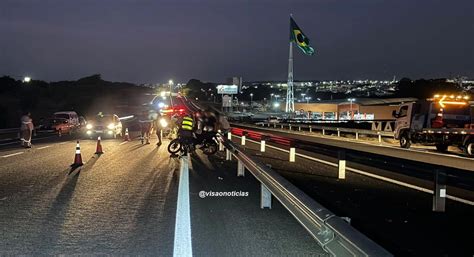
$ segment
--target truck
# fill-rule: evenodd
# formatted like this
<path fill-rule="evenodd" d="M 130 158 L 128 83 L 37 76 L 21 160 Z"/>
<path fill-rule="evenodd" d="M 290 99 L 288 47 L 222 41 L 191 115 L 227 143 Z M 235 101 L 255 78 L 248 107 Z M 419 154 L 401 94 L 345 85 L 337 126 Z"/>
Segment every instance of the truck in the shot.
<path fill-rule="evenodd" d="M 447 151 L 449 146 L 458 146 L 469 157 L 474 157 L 474 108 L 468 96 L 442 95 L 435 95 L 434 98 L 401 104 L 398 109 L 393 111 L 392 115 L 395 119 L 394 135 L 396 140 L 399 140 L 400 147 L 408 149 L 412 143 L 418 144 L 435 146 L 437 150 L 443 152 Z"/>

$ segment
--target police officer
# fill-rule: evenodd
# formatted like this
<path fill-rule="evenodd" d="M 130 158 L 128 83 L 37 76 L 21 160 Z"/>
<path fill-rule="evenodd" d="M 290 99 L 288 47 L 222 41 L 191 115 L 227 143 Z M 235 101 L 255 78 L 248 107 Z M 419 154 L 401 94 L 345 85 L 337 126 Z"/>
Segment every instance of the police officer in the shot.
<path fill-rule="evenodd" d="M 183 143 L 187 144 L 191 144 L 193 143 L 194 135 L 194 121 L 191 115 L 187 114 L 182 118 L 182 120 L 179 127 L 178 132 L 179 137 L 181 138 Z"/>

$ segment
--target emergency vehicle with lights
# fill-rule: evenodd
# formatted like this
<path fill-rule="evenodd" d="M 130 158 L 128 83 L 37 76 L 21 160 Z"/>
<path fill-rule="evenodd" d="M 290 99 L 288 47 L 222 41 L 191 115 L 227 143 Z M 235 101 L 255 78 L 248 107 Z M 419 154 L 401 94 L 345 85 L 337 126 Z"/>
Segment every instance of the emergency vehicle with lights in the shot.
<path fill-rule="evenodd" d="M 410 148 L 412 143 L 418 144 L 435 146 L 438 151 L 447 151 L 450 145 L 457 146 L 465 152 L 467 156 L 474 157 L 474 112 L 468 96 L 444 95 L 440 94 L 426 100 L 401 104 L 397 112 L 396 110 L 391 114 L 396 118 L 394 131 L 395 137 L 399 141 L 402 148 Z"/>

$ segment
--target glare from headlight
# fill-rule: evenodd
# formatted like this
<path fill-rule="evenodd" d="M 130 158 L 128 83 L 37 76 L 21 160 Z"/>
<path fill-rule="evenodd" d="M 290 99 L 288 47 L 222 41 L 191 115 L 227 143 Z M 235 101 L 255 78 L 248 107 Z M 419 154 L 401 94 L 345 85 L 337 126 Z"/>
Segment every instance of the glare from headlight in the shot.
<path fill-rule="evenodd" d="M 162 119 L 164 118 L 160 119 L 160 125 L 163 127 L 167 127 L 168 126 L 168 122 L 164 119 Z"/>
<path fill-rule="evenodd" d="M 91 124 L 87 124 L 86 127 L 86 129 L 92 129 L 93 125 Z"/>
<path fill-rule="evenodd" d="M 116 126 L 112 123 L 108 125 L 107 128 L 110 129 L 114 129 L 115 127 Z"/>
<path fill-rule="evenodd" d="M 92 134 L 92 131 L 88 130 L 86 133 L 89 135 Z"/>

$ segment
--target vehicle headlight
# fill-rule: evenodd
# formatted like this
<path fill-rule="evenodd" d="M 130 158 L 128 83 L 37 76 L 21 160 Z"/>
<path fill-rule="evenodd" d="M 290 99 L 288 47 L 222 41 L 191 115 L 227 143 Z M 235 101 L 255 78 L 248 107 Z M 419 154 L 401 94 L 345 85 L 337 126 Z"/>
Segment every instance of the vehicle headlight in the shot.
<path fill-rule="evenodd" d="M 116 126 L 112 123 L 108 125 L 107 128 L 110 129 L 114 129 L 115 127 Z"/>
<path fill-rule="evenodd" d="M 91 124 L 87 124 L 86 127 L 86 129 L 92 129 L 93 125 Z"/>
<path fill-rule="evenodd" d="M 168 126 L 168 122 L 164 119 L 163 118 L 159 120 L 161 121 L 159 121 L 161 126 L 163 127 L 167 127 Z"/>

